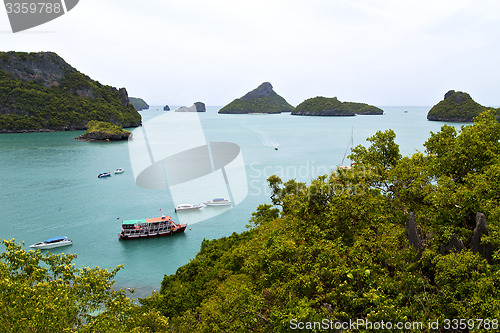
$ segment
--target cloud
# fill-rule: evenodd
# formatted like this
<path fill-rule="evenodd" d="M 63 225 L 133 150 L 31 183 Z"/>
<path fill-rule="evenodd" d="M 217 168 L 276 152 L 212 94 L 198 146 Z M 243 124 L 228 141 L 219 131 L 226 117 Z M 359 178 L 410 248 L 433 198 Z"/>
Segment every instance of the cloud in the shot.
<path fill-rule="evenodd" d="M 496 95 L 491 85 L 500 73 L 493 55 L 498 53 L 500 4 L 495 0 L 474 1 L 470 0 L 415 1 L 385 0 L 312 0 L 307 2 L 295 0 L 240 1 L 218 0 L 151 1 L 146 2 L 128 1 L 85 0 L 66 15 L 39 28 L 54 34 L 1 34 L 2 50 L 54 50 L 78 69 L 103 83 L 127 87 L 130 95 L 142 97 L 151 104 L 190 104 L 199 99 L 210 105 L 223 105 L 265 81 L 272 82 L 276 90 L 293 104 L 316 95 L 338 96 L 342 100 L 358 100 L 380 105 L 411 104 L 433 104 L 449 89 L 470 89 L 479 93 L 491 104 L 495 104 Z"/>

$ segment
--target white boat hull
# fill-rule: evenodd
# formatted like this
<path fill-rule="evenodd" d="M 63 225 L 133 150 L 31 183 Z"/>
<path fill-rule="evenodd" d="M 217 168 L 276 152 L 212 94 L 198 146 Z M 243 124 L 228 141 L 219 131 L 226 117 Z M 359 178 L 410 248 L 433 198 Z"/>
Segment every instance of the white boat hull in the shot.
<path fill-rule="evenodd" d="M 60 242 L 47 244 L 48 243 L 43 243 L 43 242 L 30 245 L 30 248 L 43 249 L 49 249 L 66 246 L 71 245 L 72 245 L 72 241 L 70 240 Z"/>
<path fill-rule="evenodd" d="M 187 205 L 185 206 L 179 206 L 175 208 L 175 211 L 183 211 L 198 210 L 202 208 L 204 206 L 202 205 Z"/>

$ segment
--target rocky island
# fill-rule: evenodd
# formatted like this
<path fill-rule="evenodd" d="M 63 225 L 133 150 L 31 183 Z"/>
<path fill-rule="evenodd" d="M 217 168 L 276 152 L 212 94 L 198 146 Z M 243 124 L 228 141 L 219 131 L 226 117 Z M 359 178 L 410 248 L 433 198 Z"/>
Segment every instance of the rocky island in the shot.
<path fill-rule="evenodd" d="M 170 109 L 168 105 L 165 105 L 163 108 L 164 111 L 170 111 Z"/>
<path fill-rule="evenodd" d="M 205 104 L 201 102 L 196 102 L 191 106 L 190 107 L 182 106 L 174 111 L 176 112 L 206 112 Z"/>
<path fill-rule="evenodd" d="M 131 97 L 129 97 L 129 102 L 133 105 L 135 109 L 139 111 L 149 109 L 149 105 L 141 98 Z"/>
<path fill-rule="evenodd" d="M 310 98 L 299 104 L 291 114 L 293 115 L 316 116 L 354 116 L 358 114 L 361 115 L 383 115 L 383 110 L 375 106 L 363 103 L 351 102 L 341 102 L 335 97 L 331 98 L 319 96 L 318 97 Z"/>
<path fill-rule="evenodd" d="M 475 117 L 481 113 L 489 109 L 498 111 L 498 109 L 485 107 L 474 101 L 468 93 L 451 90 L 444 95 L 444 99 L 432 107 L 427 116 L 427 120 L 437 121 L 460 122 L 473 122 Z"/>
<path fill-rule="evenodd" d="M 128 94 L 125 88 L 118 89 L 105 85 L 93 80 L 72 67 L 55 53 L 51 52 L 28 53 L 24 52 L 0 52 L 0 133 L 54 131 L 79 130 L 85 129 L 88 122 L 92 120 L 104 121 L 124 127 L 135 127 L 141 125 L 141 116 L 129 102 Z"/>
<path fill-rule="evenodd" d="M 89 121 L 87 124 L 87 132 L 82 135 L 78 136 L 76 139 L 92 142 L 99 141 L 111 141 L 126 140 L 131 136 L 131 132 L 125 130 L 120 126 L 114 125 L 110 123 L 98 121 Z"/>
<path fill-rule="evenodd" d="M 273 89 L 272 85 L 268 82 L 264 82 L 258 87 L 240 98 L 236 99 L 227 105 L 220 109 L 218 113 L 223 114 L 237 114 L 260 113 L 274 113 L 289 112 L 293 111 L 294 107 L 288 103 L 285 99 L 276 93 Z"/>

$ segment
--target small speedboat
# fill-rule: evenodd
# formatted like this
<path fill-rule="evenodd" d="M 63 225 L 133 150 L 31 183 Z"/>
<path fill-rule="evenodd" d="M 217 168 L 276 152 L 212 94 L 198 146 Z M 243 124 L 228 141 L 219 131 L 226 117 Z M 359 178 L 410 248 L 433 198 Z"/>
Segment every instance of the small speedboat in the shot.
<path fill-rule="evenodd" d="M 110 177 L 111 175 L 111 173 L 109 172 L 101 172 L 98 176 L 98 178 Z"/>
<path fill-rule="evenodd" d="M 201 209 L 201 208 L 205 206 L 198 204 L 193 205 L 191 204 L 179 204 L 175 209 L 176 213 L 178 211 L 195 210 Z"/>
<path fill-rule="evenodd" d="M 120 174 L 124 173 L 124 169 L 122 168 L 118 168 L 113 172 L 116 174 Z"/>
<path fill-rule="evenodd" d="M 214 199 L 207 201 L 204 202 L 205 205 L 210 206 L 224 206 L 231 205 L 231 201 L 227 199 L 223 198 L 214 198 Z"/>
<path fill-rule="evenodd" d="M 46 240 L 45 241 L 30 245 L 30 248 L 43 249 L 48 249 L 65 246 L 72 245 L 72 240 L 69 239 L 65 236 L 61 237 L 50 238 Z"/>

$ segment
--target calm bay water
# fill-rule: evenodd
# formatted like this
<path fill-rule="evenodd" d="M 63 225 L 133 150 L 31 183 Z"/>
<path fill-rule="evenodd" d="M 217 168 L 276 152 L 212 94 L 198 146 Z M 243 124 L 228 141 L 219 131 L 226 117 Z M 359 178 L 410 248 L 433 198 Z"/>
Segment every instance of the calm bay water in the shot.
<path fill-rule="evenodd" d="M 430 107 L 384 107 L 384 116 L 328 117 L 309 117 L 282 115 L 217 115 L 218 107 L 208 107 L 207 112 L 198 114 L 207 140 L 233 142 L 239 145 L 245 162 L 248 185 L 248 195 L 242 203 L 222 214 L 208 220 L 188 226 L 185 233 L 169 237 L 119 242 L 118 237 L 122 219 L 136 219 L 160 216 L 159 208 L 177 220 L 172 199 L 168 190 L 148 190 L 136 185 L 131 169 L 128 142 L 91 143 L 74 140 L 81 132 L 10 134 L 0 135 L 0 238 L 25 242 L 25 249 L 31 244 L 52 237 L 66 235 L 74 241 L 72 246 L 50 250 L 55 253 L 66 252 L 77 253 L 77 266 L 125 267 L 117 275 L 116 286 L 136 288 L 136 296 L 142 297 L 159 288 L 164 274 L 172 274 L 198 252 L 202 240 L 222 237 L 245 230 L 251 214 L 259 204 L 270 202 L 265 179 L 274 173 L 286 179 L 295 178 L 304 182 L 341 164 L 352 133 L 354 145 L 368 143 L 364 140 L 379 130 L 394 129 L 402 154 L 407 155 L 423 149 L 422 145 L 429 136 L 430 131 L 437 132 L 444 123 L 427 121 L 425 117 Z M 142 111 L 143 123 L 165 113 L 158 107 L 151 107 L 149 111 Z M 124 174 L 98 180 L 97 175 L 100 171 L 112 171 L 120 166 L 126 170 Z M 274 145 L 279 145 L 279 151 L 274 150 Z"/>

